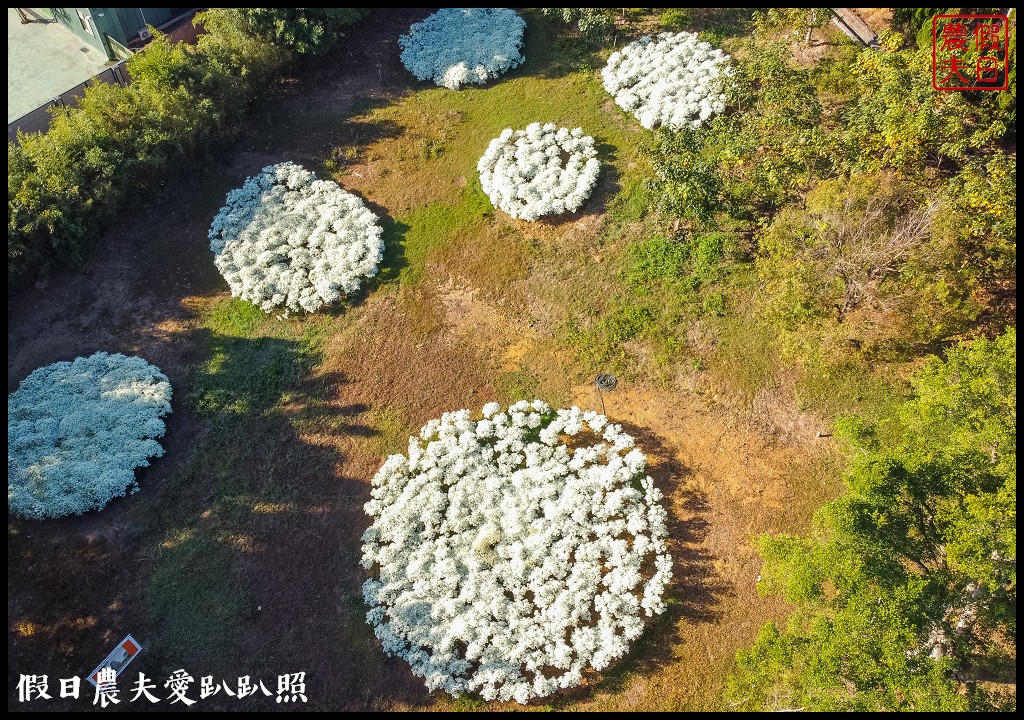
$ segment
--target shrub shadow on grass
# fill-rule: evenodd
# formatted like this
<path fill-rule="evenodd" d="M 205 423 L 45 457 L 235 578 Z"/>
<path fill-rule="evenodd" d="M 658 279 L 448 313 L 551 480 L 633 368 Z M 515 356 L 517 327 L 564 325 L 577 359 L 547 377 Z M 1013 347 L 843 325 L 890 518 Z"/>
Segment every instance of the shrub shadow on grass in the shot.
<path fill-rule="evenodd" d="M 677 460 L 674 451 L 666 445 L 660 436 L 651 430 L 612 418 L 634 437 L 637 445 L 648 457 L 648 473 L 665 496 L 663 504 L 668 512 L 668 545 L 673 561 L 673 577 L 665 591 L 666 611 L 652 620 L 641 637 L 634 642 L 628 655 L 608 670 L 594 674 L 589 685 L 561 692 L 550 704 L 557 710 L 580 701 L 592 699 L 596 693 L 621 692 L 633 676 L 652 676 L 664 666 L 674 662 L 673 648 L 686 641 L 685 626 L 713 623 L 720 619 L 719 604 L 731 591 L 714 568 L 714 558 L 702 545 L 709 532 L 707 499 L 703 493 L 686 483 L 690 471 Z"/>
<path fill-rule="evenodd" d="M 600 55 L 604 46 L 600 43 L 590 42 L 580 34 L 567 28 L 564 24 L 544 16 L 539 9 L 530 9 L 520 12 L 527 21 L 523 42 L 524 63 L 509 73 L 509 77 L 539 76 L 546 79 L 557 79 L 576 72 L 593 70 L 604 65 Z M 608 44 L 612 43 L 612 37 L 608 37 Z"/>
<path fill-rule="evenodd" d="M 395 122 L 383 119 L 374 120 L 350 118 L 340 122 L 337 127 L 327 130 L 325 140 L 331 146 L 322 159 L 316 162 L 317 175 L 321 177 L 332 177 L 344 186 L 344 174 L 349 167 L 357 165 L 366 160 L 366 148 L 376 142 L 399 137 L 402 133 L 402 128 Z"/>
<path fill-rule="evenodd" d="M 282 337 L 239 337 L 202 328 L 167 336 L 166 342 L 196 347 L 204 361 L 175 379 L 175 408 L 168 429 L 167 455 L 139 473 L 141 493 L 113 501 L 102 513 L 42 522 L 10 520 L 8 534 L 9 596 L 9 683 L 16 684 L 15 672 L 47 673 L 53 677 L 82 676 L 131 631 L 146 651 L 139 668 L 158 683 L 181 667 L 197 679 L 206 674 L 233 684 L 244 674 L 263 681 L 274 694 L 278 674 L 306 672 L 307 710 L 378 709 L 399 702 L 415 705 L 426 700 L 426 692 L 404 663 L 385 657 L 366 622 L 361 594 L 360 535 L 369 522 L 362 509 L 369 496 L 368 482 L 345 471 L 346 447 L 378 433 L 367 423 L 372 406 L 339 400 L 349 380 L 343 373 L 310 374 L 320 357 L 314 340 Z M 201 700 L 205 710 L 238 710 L 238 699 L 221 694 Z M 195 428 L 187 438 L 174 438 L 174 417 L 183 417 Z M 78 710 L 74 700 L 55 698 L 45 709 Z M 254 702 L 275 703 L 260 693 Z"/>
<path fill-rule="evenodd" d="M 367 207 L 379 217 L 383 229 L 382 238 L 384 242 L 384 253 L 376 275 L 364 283 L 356 295 L 361 299 L 385 285 L 397 281 L 408 264 L 405 248 L 406 234 L 410 228 L 408 224 L 393 218 L 384 207 L 372 202 L 360 195 Z"/>
<path fill-rule="evenodd" d="M 707 499 L 704 493 L 685 483 L 691 472 L 676 459 L 674 451 L 665 445 L 661 437 L 650 429 L 615 420 L 636 440 L 637 445 L 650 459 L 648 473 L 665 495 L 664 503 L 668 512 L 669 549 L 673 557 L 673 578 L 665 596 L 679 603 L 672 603 L 663 617 L 668 620 L 681 618 L 694 622 L 708 623 L 718 620 L 717 605 L 728 589 L 714 570 L 712 556 L 702 545 L 709 532 Z M 683 499 L 673 507 L 673 497 Z M 672 605 L 678 605 L 674 611 Z"/>
<path fill-rule="evenodd" d="M 401 62 L 398 41 L 400 35 L 407 34 L 412 23 L 421 21 L 438 8 L 388 8 L 371 10 L 365 18 L 344 29 L 337 44 L 323 57 L 313 58 L 305 70 L 311 83 L 321 85 L 337 83 L 339 76 L 338 68 L 358 68 L 357 72 L 364 74 L 368 83 L 414 89 L 418 84 L 414 77 Z"/>
<path fill-rule="evenodd" d="M 144 602 L 152 629 L 150 660 L 163 676 L 184 665 L 197 677 L 196 673 L 232 678 L 246 673 L 266 681 L 273 691 L 279 674 L 306 672 L 307 709 L 367 709 L 396 701 L 416 703 L 426 695 L 403 665 L 383 655 L 365 618 L 361 595 L 360 536 L 368 522 L 362 507 L 369 498 L 369 484 L 345 473 L 345 446 L 378 433 L 366 423 L 372 408 L 362 403 L 341 403 L 342 389 L 351 382 L 343 373 L 309 373 L 321 358 L 312 340 L 209 336 L 190 339 L 210 347 L 209 361 L 185 401 L 193 405 L 207 431 L 192 449 L 192 458 L 169 482 L 161 502 L 184 511 L 153 529 L 154 542 L 146 556 L 152 569 Z M 230 699 L 207 698 L 206 709 L 237 709 Z"/>

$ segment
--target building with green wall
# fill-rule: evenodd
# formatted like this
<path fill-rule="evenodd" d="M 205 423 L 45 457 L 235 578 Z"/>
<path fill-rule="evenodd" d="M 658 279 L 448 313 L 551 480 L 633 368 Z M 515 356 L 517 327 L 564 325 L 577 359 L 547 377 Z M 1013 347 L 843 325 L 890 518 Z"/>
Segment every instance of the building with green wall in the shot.
<path fill-rule="evenodd" d="M 148 28 L 171 24 L 174 20 L 192 12 L 195 8 L 48 8 L 46 14 L 52 14 L 53 18 L 83 41 L 100 50 L 111 60 L 125 57 L 132 46 L 138 47 L 148 36 Z"/>

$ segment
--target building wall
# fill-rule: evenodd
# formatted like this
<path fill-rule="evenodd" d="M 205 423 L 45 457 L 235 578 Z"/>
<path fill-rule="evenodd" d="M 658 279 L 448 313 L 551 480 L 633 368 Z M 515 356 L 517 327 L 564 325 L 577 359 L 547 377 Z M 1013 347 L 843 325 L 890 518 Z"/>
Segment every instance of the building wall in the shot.
<path fill-rule="evenodd" d="M 108 35 L 124 46 L 139 38 L 139 31 L 149 26 L 159 26 L 189 10 L 184 8 L 51 8 L 56 19 L 78 37 L 101 51 L 110 59 L 117 59 L 115 54 L 103 36 Z M 94 33 L 88 32 L 83 26 L 82 15 Z"/>
<path fill-rule="evenodd" d="M 84 42 L 110 57 L 108 49 L 102 39 L 102 31 L 96 24 L 89 9 L 85 8 L 52 8 L 55 19 L 76 36 Z M 88 32 L 83 26 L 83 21 L 87 23 L 92 32 Z M 79 12 L 80 10 L 84 17 L 84 21 Z"/>
<path fill-rule="evenodd" d="M 149 11 L 136 8 L 103 8 L 107 20 L 108 34 L 123 45 L 127 45 L 133 40 L 137 39 L 139 30 L 147 26 L 145 18 L 148 18 Z"/>

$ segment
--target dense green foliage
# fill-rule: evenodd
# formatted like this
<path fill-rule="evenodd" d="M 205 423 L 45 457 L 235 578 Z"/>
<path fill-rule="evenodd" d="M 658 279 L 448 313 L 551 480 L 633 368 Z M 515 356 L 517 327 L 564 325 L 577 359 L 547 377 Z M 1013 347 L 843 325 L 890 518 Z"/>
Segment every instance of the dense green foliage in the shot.
<path fill-rule="evenodd" d="M 1016 332 L 1012 329 L 992 342 L 983 339 L 951 348 L 946 361 L 932 357 L 914 380 L 915 396 L 900 413 L 902 441 L 889 445 L 873 440 L 872 429 L 853 417 L 840 424 L 852 447 L 847 494 L 818 511 L 813 537 L 776 536 L 759 539 L 765 562 L 758 590 L 782 594 L 798 609 L 784 629 L 768 624 L 751 650 L 739 653 L 739 668 L 729 690 L 729 702 L 745 709 L 773 710 L 798 707 L 810 710 L 963 710 L 996 707 L 1001 699 L 986 691 L 982 682 L 993 664 L 1014 662 L 1006 651 L 1015 644 L 1016 574 L 1015 515 Z"/>
<path fill-rule="evenodd" d="M 542 8 L 542 15 L 561 21 L 566 26 L 590 41 L 598 41 L 608 36 L 614 28 L 614 20 L 608 9 L 604 8 Z"/>
<path fill-rule="evenodd" d="M 229 8 L 221 11 L 226 17 L 235 22 L 247 33 L 294 52 L 301 56 L 322 54 L 335 45 L 340 29 L 362 18 L 368 12 L 362 8 Z"/>
<path fill-rule="evenodd" d="M 887 358 L 907 358 L 921 347 L 965 333 L 980 317 L 993 314 L 1015 284 L 1015 175 L 1012 156 L 1001 145 L 1014 132 L 1015 102 L 1011 92 L 966 93 L 936 92 L 931 86 L 930 52 L 902 48 L 899 38 L 883 37 L 883 51 L 840 48 L 809 68 L 794 60 L 794 42 L 786 30 L 797 22 L 785 13 L 772 11 L 755 16 L 753 37 L 735 55 L 737 68 L 730 94 L 733 112 L 716 117 L 704 128 L 652 133 L 645 150 L 655 172 L 650 187 L 660 211 L 701 230 L 746 227 L 755 237 L 753 264 L 767 291 L 761 296 L 765 319 L 778 327 L 786 348 L 804 359 L 847 343 Z"/>
<path fill-rule="evenodd" d="M 265 27 L 252 22 L 263 33 L 272 24 L 276 34 L 271 39 L 247 30 L 248 24 L 239 21 L 240 10 L 212 10 L 196 17 L 206 31 L 195 46 L 158 39 L 126 63 L 132 82 L 126 87 L 102 83 L 91 86 L 76 107 L 57 110 L 48 133 L 20 135 L 18 143 L 8 143 L 9 178 L 8 269 L 9 287 L 17 288 L 55 265 L 79 263 L 92 237 L 134 196 L 173 170 L 197 160 L 212 139 L 235 133 L 251 102 L 266 91 L 287 65 L 291 54 L 321 51 L 333 41 L 336 27 L 359 17 L 359 11 L 311 11 L 310 15 L 292 14 Z M 261 9 L 252 9 L 252 17 L 266 19 Z"/>

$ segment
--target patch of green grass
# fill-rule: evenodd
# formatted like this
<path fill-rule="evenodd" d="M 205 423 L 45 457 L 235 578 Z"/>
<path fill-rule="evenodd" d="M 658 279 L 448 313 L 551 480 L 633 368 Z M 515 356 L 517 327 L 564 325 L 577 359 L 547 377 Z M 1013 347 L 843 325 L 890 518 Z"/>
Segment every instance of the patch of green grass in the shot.
<path fill-rule="evenodd" d="M 719 320 L 716 349 L 703 358 L 717 385 L 737 393 L 748 399 L 752 398 L 775 378 L 781 365 L 776 335 L 769 326 L 746 313 L 739 313 Z"/>
<path fill-rule="evenodd" d="M 445 152 L 446 146 L 444 142 L 440 140 L 432 138 L 424 138 L 420 140 L 420 146 L 423 159 L 427 161 L 437 160 Z"/>
<path fill-rule="evenodd" d="M 281 399 L 284 392 L 308 372 L 321 358 L 323 335 L 328 332 L 329 320 L 321 315 L 284 321 L 269 315 L 253 304 L 234 298 L 228 298 L 216 303 L 200 314 L 200 327 L 198 333 L 205 346 L 206 359 L 187 397 L 197 416 L 207 417 L 224 412 L 240 415 L 257 415 L 273 408 Z"/>
<path fill-rule="evenodd" d="M 609 218 L 614 222 L 622 223 L 639 221 L 645 218 L 651 211 L 653 200 L 650 190 L 643 177 L 631 174 L 622 184 L 622 188 L 608 205 Z"/>
<path fill-rule="evenodd" d="M 398 277 L 400 283 L 410 285 L 418 283 L 423 277 L 428 261 L 435 250 L 460 236 L 473 234 L 485 216 L 485 212 L 474 191 L 465 192 L 463 202 L 454 204 L 431 203 L 397 219 L 405 228 L 400 239 L 393 235 L 385 238 L 385 243 L 397 243 L 401 245 L 404 261 Z"/>
<path fill-rule="evenodd" d="M 561 67 L 562 56 L 544 30 L 548 22 L 538 12 L 526 11 L 525 64 L 485 87 L 468 87 L 455 93 L 443 88 L 424 89 L 386 107 L 376 108 L 359 122 L 386 124 L 396 129 L 395 136 L 367 149 L 377 159 L 378 172 L 385 172 L 386 181 L 365 188 L 371 200 L 394 210 L 396 218 L 404 220 L 408 212 L 436 202 L 450 206 L 459 204 L 464 186 L 453 182 L 458 177 L 471 184 L 478 175 L 476 164 L 490 141 L 506 128 L 521 129 L 533 122 L 552 123 L 569 128 L 580 127 L 598 141 L 602 162 L 607 164 L 601 175 L 606 180 L 617 178 L 624 180 L 630 175 L 629 166 L 638 155 L 636 138 L 645 131 L 615 106 L 606 107 L 610 100 L 595 71 Z M 429 201 L 421 190 L 430 187 Z M 535 18 L 541 27 L 532 26 Z"/>
<path fill-rule="evenodd" d="M 674 364 L 692 361 L 694 352 L 687 348 L 686 331 L 689 320 L 725 316 L 727 309 L 727 289 L 732 265 L 726 256 L 733 240 L 728 233 L 700 233 L 689 237 L 648 236 L 628 244 L 612 264 L 618 267 L 610 299 L 588 311 L 589 322 L 571 325 L 566 336 L 581 357 L 592 362 L 611 364 L 611 369 L 632 374 L 649 374 L 654 370 L 661 371 Z M 625 346 L 634 341 L 643 341 L 643 348 Z"/>
<path fill-rule="evenodd" d="M 368 451 L 383 458 L 396 453 L 406 452 L 409 438 L 414 432 L 406 416 L 394 408 L 383 408 L 370 411 L 369 426 L 375 431 L 374 435 L 367 437 Z"/>
<path fill-rule="evenodd" d="M 693 19 L 692 12 L 687 8 L 670 8 L 661 13 L 659 20 L 662 26 L 667 30 L 676 32 L 687 29 L 691 26 Z"/>
<path fill-rule="evenodd" d="M 151 617 L 158 618 L 157 635 L 149 640 L 164 677 L 178 667 L 201 668 L 207 673 L 217 670 L 234 672 L 237 668 L 226 666 L 236 654 L 241 638 L 241 619 L 246 603 L 241 586 L 234 574 L 234 550 L 218 537 L 214 527 L 192 525 L 170 529 L 152 559 L 153 570 L 146 588 L 146 605 Z"/>
<path fill-rule="evenodd" d="M 499 401 L 506 405 L 522 400 L 531 400 L 538 397 L 540 381 L 531 370 L 526 368 L 502 373 L 496 376 L 493 383 L 499 395 Z"/>
<path fill-rule="evenodd" d="M 255 305 L 247 301 L 232 297 L 218 302 L 207 311 L 202 324 L 212 332 L 227 336 L 250 337 L 264 324 L 268 317 L 267 313 Z"/>
<path fill-rule="evenodd" d="M 449 708 L 454 712 L 478 712 L 485 711 L 488 706 L 486 701 L 476 696 L 465 694 L 461 694 L 454 697 L 450 702 Z"/>
<path fill-rule="evenodd" d="M 199 376 L 192 400 L 197 416 L 206 417 L 225 412 L 237 415 L 260 414 L 273 408 L 280 399 L 285 389 L 301 378 L 320 357 L 314 342 L 308 339 L 297 341 L 278 338 L 242 338 L 213 334 L 209 341 L 209 355 L 204 372 Z"/>
<path fill-rule="evenodd" d="M 847 358 L 837 362 L 806 367 L 802 369 L 797 381 L 795 391 L 800 408 L 814 411 L 822 416 L 829 422 L 834 422 L 841 416 L 853 414 L 871 426 L 879 439 L 885 442 L 895 441 L 897 409 L 909 396 L 909 387 L 903 382 L 854 358 Z"/>

